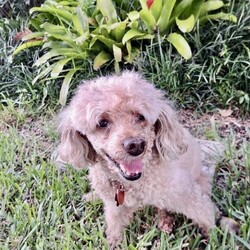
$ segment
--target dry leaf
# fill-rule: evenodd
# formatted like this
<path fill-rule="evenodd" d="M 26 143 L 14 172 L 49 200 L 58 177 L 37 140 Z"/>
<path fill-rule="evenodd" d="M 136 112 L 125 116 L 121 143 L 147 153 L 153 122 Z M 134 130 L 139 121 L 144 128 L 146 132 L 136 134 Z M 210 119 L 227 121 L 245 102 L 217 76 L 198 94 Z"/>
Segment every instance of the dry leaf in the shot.
<path fill-rule="evenodd" d="M 220 109 L 219 111 L 220 115 L 224 117 L 228 117 L 232 115 L 233 111 L 230 109 L 226 109 L 222 110 Z"/>

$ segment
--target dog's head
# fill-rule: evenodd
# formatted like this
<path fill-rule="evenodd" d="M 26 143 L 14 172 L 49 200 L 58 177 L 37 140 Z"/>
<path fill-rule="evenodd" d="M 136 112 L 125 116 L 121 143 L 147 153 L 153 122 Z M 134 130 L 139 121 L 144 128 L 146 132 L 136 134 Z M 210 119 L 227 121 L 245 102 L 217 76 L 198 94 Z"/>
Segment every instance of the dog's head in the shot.
<path fill-rule="evenodd" d="M 127 180 L 135 180 L 139 179 L 144 169 L 144 164 L 151 156 L 153 150 L 157 153 L 162 161 L 168 161 L 176 158 L 186 151 L 186 146 L 183 140 L 183 128 L 178 122 L 169 103 L 165 98 L 163 93 L 145 80 L 138 74 L 134 72 L 124 72 L 121 76 L 115 76 L 101 77 L 91 81 L 86 82 L 79 87 L 75 95 L 69 105 L 59 116 L 59 129 L 61 133 L 61 143 L 59 147 L 59 152 L 61 159 L 72 164 L 74 167 L 81 168 L 98 160 L 102 162 L 111 170 L 118 173 Z"/>

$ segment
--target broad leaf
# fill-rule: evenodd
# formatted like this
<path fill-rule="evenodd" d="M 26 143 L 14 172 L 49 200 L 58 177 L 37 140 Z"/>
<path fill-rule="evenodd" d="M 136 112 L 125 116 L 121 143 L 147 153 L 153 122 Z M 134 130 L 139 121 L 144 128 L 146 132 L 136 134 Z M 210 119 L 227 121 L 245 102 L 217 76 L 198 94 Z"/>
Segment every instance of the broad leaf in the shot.
<path fill-rule="evenodd" d="M 59 48 L 51 50 L 38 59 L 34 64 L 34 66 L 39 66 L 45 63 L 49 60 L 54 57 L 61 56 L 73 58 L 73 57 L 76 59 L 85 59 L 87 55 L 87 52 L 85 51 L 83 51 L 80 53 L 74 49 L 70 48 Z"/>
<path fill-rule="evenodd" d="M 32 81 L 32 85 L 34 85 L 38 80 L 38 79 L 46 77 L 49 73 L 50 71 L 51 73 L 52 67 L 47 67 L 39 73 Z"/>
<path fill-rule="evenodd" d="M 188 10 L 188 8 L 193 1 L 194 0 L 183 0 L 178 4 L 177 4 L 172 13 L 171 18 L 172 19 L 173 17 L 173 19 L 180 16 L 183 12 Z"/>
<path fill-rule="evenodd" d="M 99 9 L 107 21 L 108 24 L 111 24 L 118 21 L 117 18 L 117 14 L 114 6 L 111 0 L 97 0 L 97 9 Z"/>
<path fill-rule="evenodd" d="M 59 99 L 59 103 L 64 106 L 66 103 L 69 87 L 71 81 L 73 76 L 76 72 L 76 71 L 80 69 L 71 69 L 66 75 L 64 79 L 61 87 Z"/>
<path fill-rule="evenodd" d="M 147 33 L 144 33 L 140 31 L 133 29 L 132 29 L 128 31 L 124 36 L 122 40 L 123 45 L 124 44 L 128 41 L 134 38 L 137 38 L 146 34 Z"/>
<path fill-rule="evenodd" d="M 89 36 L 89 32 L 86 32 L 84 33 L 80 36 L 74 39 L 74 42 L 79 45 L 81 45 L 86 41 L 88 40 Z"/>
<path fill-rule="evenodd" d="M 185 16 L 186 18 L 190 16 L 192 13 L 194 16 L 196 21 L 197 21 L 200 15 L 201 7 L 205 0 L 196 0 L 195 2 L 194 0 L 190 8 L 191 13 L 190 14 Z"/>
<path fill-rule="evenodd" d="M 54 78 L 58 77 L 60 73 L 61 73 L 64 66 L 71 60 L 73 59 L 71 58 L 65 58 L 67 59 L 62 59 L 55 63 L 52 71 L 51 72 L 51 77 Z"/>
<path fill-rule="evenodd" d="M 153 3 L 150 8 L 150 11 L 154 17 L 156 21 L 158 20 L 161 14 L 163 2 L 163 0 L 154 0 Z"/>
<path fill-rule="evenodd" d="M 166 31 L 166 29 L 167 29 L 171 14 L 173 10 L 176 0 L 166 0 L 164 3 L 160 17 L 157 22 L 157 24 L 161 33 Z"/>
<path fill-rule="evenodd" d="M 34 13 L 35 12 L 40 12 L 49 13 L 60 18 L 66 22 L 66 23 L 70 24 L 70 23 L 72 19 L 73 15 L 65 9 L 58 9 L 52 6 L 48 6 L 42 5 L 42 7 L 34 7 L 30 9 L 30 14 Z"/>
<path fill-rule="evenodd" d="M 13 53 L 13 55 L 15 55 L 21 52 L 21 51 L 26 49 L 29 48 L 37 46 L 40 46 L 45 42 L 41 41 L 29 41 L 31 42 L 27 42 L 23 44 L 22 44 L 15 49 Z"/>
<path fill-rule="evenodd" d="M 199 21 L 200 19 L 200 24 L 203 24 L 209 20 L 227 20 L 232 22 L 237 23 L 237 17 L 234 15 L 221 12 L 220 13 L 207 15 L 200 18 Z"/>
<path fill-rule="evenodd" d="M 74 26 L 75 30 L 81 35 L 82 35 L 86 32 L 89 31 L 88 19 L 86 15 L 79 6 L 76 10 L 76 15 L 74 15 L 72 19 Z"/>
<path fill-rule="evenodd" d="M 179 20 L 181 19 L 176 18 L 176 23 L 178 27 L 183 33 L 190 32 L 192 31 L 195 25 L 195 19 L 193 15 L 191 15 L 191 16 L 184 20 Z"/>
<path fill-rule="evenodd" d="M 104 64 L 110 60 L 111 60 L 111 58 L 110 54 L 107 53 L 103 51 L 101 51 L 96 57 L 94 60 L 93 68 L 96 70 L 100 69 Z"/>
<path fill-rule="evenodd" d="M 144 9 L 139 12 L 141 18 L 147 27 L 149 31 L 149 32 L 153 31 L 156 25 L 156 20 L 152 13 L 147 9 Z"/>
<path fill-rule="evenodd" d="M 111 34 L 114 35 L 115 38 L 117 42 L 121 42 L 126 30 L 126 27 L 127 23 L 125 22 L 120 22 L 118 26 L 114 28 Z"/>
<path fill-rule="evenodd" d="M 168 41 L 177 49 L 178 53 L 182 56 L 187 60 L 191 58 L 192 57 L 192 53 L 189 45 L 183 36 L 179 34 L 175 33 L 170 33 L 167 37 L 167 41 Z"/>
<path fill-rule="evenodd" d="M 131 12 L 130 12 L 127 14 L 129 19 L 132 21 L 135 21 L 139 19 L 140 15 L 138 11 L 133 11 Z"/>
<path fill-rule="evenodd" d="M 24 41 L 39 39 L 39 40 L 43 39 L 44 35 L 44 32 L 33 32 L 29 34 L 28 34 L 23 37 L 22 36 L 22 41 Z"/>
<path fill-rule="evenodd" d="M 125 56 L 125 60 L 130 63 L 132 63 L 132 50 L 131 41 L 127 41 L 126 44 L 127 54 L 129 55 Z"/>
<path fill-rule="evenodd" d="M 213 1 L 208 1 L 202 4 L 200 12 L 200 17 L 207 14 L 209 11 L 213 11 L 219 9 L 224 6 L 224 5 L 223 1 L 215 0 Z"/>
<path fill-rule="evenodd" d="M 146 2 L 148 1 L 144 0 L 139 0 L 142 8 L 144 11 L 144 9 L 148 9 L 147 3 Z"/>
<path fill-rule="evenodd" d="M 113 45 L 113 52 L 115 61 L 120 62 L 122 59 L 122 52 L 121 48 L 120 48 L 115 45 Z"/>

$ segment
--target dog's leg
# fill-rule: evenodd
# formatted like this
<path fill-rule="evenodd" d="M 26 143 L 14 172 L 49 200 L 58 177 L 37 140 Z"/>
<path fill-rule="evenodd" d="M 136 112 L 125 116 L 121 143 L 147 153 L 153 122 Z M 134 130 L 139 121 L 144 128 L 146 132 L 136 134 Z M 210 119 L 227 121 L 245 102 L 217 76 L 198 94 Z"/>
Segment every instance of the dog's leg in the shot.
<path fill-rule="evenodd" d="M 188 218 L 192 219 L 194 223 L 197 223 L 204 233 L 208 233 L 208 232 L 211 228 L 215 227 L 215 221 L 216 207 L 212 202 L 209 196 L 210 195 L 205 194 L 199 190 L 195 190 L 194 192 L 185 194 L 185 199 L 183 199 L 183 203 L 179 205 L 179 211 L 177 212 L 180 212 L 187 216 Z"/>
<path fill-rule="evenodd" d="M 111 248 L 114 248 L 122 239 L 123 230 L 130 222 L 133 216 L 134 209 L 126 207 L 123 205 L 117 207 L 112 201 L 112 204 L 108 203 L 109 204 L 105 204 L 105 217 L 107 225 L 106 233 L 108 242 L 110 244 Z"/>

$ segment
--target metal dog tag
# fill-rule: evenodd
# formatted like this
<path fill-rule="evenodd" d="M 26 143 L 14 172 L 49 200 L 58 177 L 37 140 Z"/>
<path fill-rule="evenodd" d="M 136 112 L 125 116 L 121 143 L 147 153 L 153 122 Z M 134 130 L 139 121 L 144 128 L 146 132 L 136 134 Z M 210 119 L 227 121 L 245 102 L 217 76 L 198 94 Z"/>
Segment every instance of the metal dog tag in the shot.
<path fill-rule="evenodd" d="M 117 189 L 115 195 L 115 199 L 117 207 L 118 206 L 123 204 L 124 202 L 125 196 L 125 192 L 123 187 L 122 186 L 121 184 Z"/>

